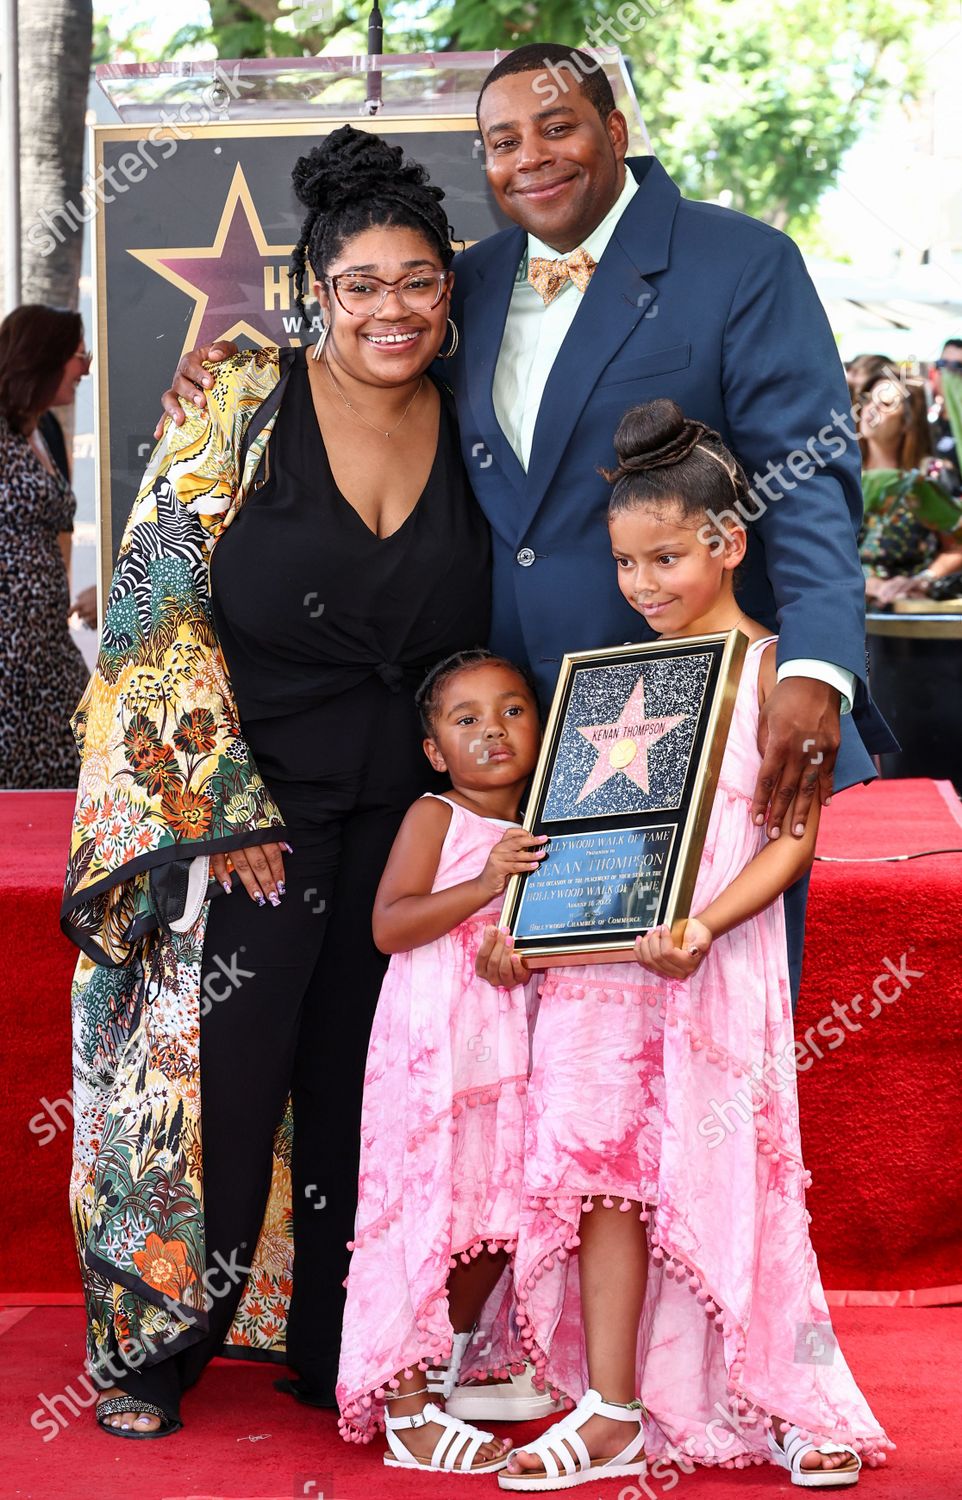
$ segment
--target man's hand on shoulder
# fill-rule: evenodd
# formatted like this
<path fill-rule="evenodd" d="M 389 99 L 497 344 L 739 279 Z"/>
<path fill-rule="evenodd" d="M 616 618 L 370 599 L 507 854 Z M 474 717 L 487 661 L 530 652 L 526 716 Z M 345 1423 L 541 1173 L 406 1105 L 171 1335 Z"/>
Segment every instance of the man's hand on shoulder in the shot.
<path fill-rule="evenodd" d="M 819 679 L 798 676 L 787 677 L 773 688 L 759 711 L 758 749 L 763 758 L 757 779 L 751 817 L 758 826 L 767 821 L 770 838 L 779 837 L 784 819 L 791 813 L 791 833 L 801 838 L 816 794 L 822 806 L 828 803 L 832 793 L 834 768 L 840 741 L 840 692 Z"/>
<path fill-rule="evenodd" d="M 218 363 L 236 354 L 239 346 L 230 340 L 221 340 L 213 345 L 197 347 L 182 356 L 177 368 L 172 386 L 164 392 L 161 399 L 164 412 L 154 431 L 154 437 L 158 440 L 162 437 L 168 416 L 177 427 L 183 424 L 184 415 L 179 398 L 192 402 L 202 411 L 206 406 L 206 390 L 213 385 L 213 376 L 204 367 L 204 363 Z"/>

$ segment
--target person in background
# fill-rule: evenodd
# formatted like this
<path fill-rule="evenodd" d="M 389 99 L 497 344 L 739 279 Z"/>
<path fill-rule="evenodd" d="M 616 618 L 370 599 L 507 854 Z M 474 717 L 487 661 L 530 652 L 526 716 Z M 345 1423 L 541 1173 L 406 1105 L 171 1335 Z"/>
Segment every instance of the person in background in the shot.
<path fill-rule="evenodd" d="M 0 326 L 0 616 L 4 626 L 0 642 L 0 786 L 19 789 L 35 787 L 67 788 L 76 785 L 80 762 L 68 719 L 87 684 L 88 671 L 68 628 L 71 537 L 76 503 L 70 484 L 64 435 L 50 408 L 72 404 L 78 385 L 91 368 L 79 312 L 27 303 L 11 312 Z"/>
<path fill-rule="evenodd" d="M 865 512 L 858 545 L 866 579 L 866 602 L 885 609 L 898 597 L 950 598 L 962 593 L 962 512 L 946 484 L 947 465 L 932 457 L 923 383 L 900 376 L 890 363 L 865 359 L 856 398 L 860 449 L 862 453 Z"/>
<path fill-rule="evenodd" d="M 858 405 L 861 392 L 870 376 L 875 376 L 879 371 L 892 372 L 896 371 L 896 363 L 887 354 L 859 354 L 845 364 L 845 373 L 853 408 Z"/>
<path fill-rule="evenodd" d="M 37 425 L 37 431 L 45 444 L 54 462 L 68 484 L 72 485 L 72 469 L 62 426 L 53 409 L 42 413 Z M 96 584 L 79 590 L 70 607 L 70 614 L 77 617 L 81 624 L 90 629 L 97 629 L 99 622 Z M 88 369 L 91 356 L 88 354 Z"/>
<path fill-rule="evenodd" d="M 952 466 L 946 477 L 952 481 L 953 493 L 962 493 L 962 475 L 956 440 L 947 417 L 943 384 L 943 372 L 962 377 L 962 337 L 948 339 L 943 345 L 940 357 L 929 370 L 928 377 L 933 399 L 928 411 L 932 453 Z"/>

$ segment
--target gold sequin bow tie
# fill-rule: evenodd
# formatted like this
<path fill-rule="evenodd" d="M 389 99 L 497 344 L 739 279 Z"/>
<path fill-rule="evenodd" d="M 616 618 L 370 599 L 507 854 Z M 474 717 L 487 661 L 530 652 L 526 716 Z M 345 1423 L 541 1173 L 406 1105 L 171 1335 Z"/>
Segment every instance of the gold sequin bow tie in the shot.
<path fill-rule="evenodd" d="M 580 249 L 568 258 L 552 259 L 537 257 L 531 259 L 528 272 L 528 280 L 537 291 L 547 306 L 557 297 L 570 279 L 582 294 L 586 291 L 592 275 L 598 264 L 586 250 Z"/>

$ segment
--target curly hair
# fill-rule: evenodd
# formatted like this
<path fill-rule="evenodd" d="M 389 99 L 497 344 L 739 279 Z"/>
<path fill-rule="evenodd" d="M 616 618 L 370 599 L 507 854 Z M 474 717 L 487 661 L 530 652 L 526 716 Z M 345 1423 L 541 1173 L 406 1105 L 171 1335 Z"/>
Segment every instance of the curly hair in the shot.
<path fill-rule="evenodd" d="M 409 227 L 420 231 L 437 250 L 443 267 L 447 268 L 454 256 L 451 227 L 441 206 L 444 191 L 430 183 L 427 172 L 418 163 L 404 159 L 403 148 L 391 146 L 375 134 L 346 125 L 334 131 L 294 164 L 292 179 L 297 198 L 308 211 L 292 256 L 289 274 L 294 286 L 296 306 L 306 320 L 304 299 L 308 284 L 308 267 L 320 279 L 348 239 L 373 227 Z"/>
<path fill-rule="evenodd" d="M 499 666 L 515 673 L 526 685 L 537 704 L 537 691 L 530 673 L 515 663 L 485 648 L 471 648 L 454 653 L 435 664 L 426 675 L 416 693 L 415 702 L 425 736 L 433 737 L 445 687 L 451 679 L 461 672 L 489 665 Z"/>

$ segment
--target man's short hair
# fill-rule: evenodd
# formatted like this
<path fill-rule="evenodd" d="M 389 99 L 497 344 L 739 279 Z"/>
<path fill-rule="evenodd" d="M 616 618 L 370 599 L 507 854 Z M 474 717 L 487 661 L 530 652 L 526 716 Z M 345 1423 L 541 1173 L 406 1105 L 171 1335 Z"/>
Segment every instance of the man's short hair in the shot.
<path fill-rule="evenodd" d="M 535 89 L 549 105 L 570 88 L 572 82 L 577 83 L 583 95 L 593 105 L 602 121 L 606 121 L 616 106 L 611 86 L 602 63 L 585 51 L 556 43 L 527 43 L 512 51 L 494 66 L 483 82 L 479 95 L 477 109 L 479 123 L 480 105 L 486 89 L 503 77 L 525 73 L 540 73 L 544 75 L 543 85 L 535 84 Z"/>

